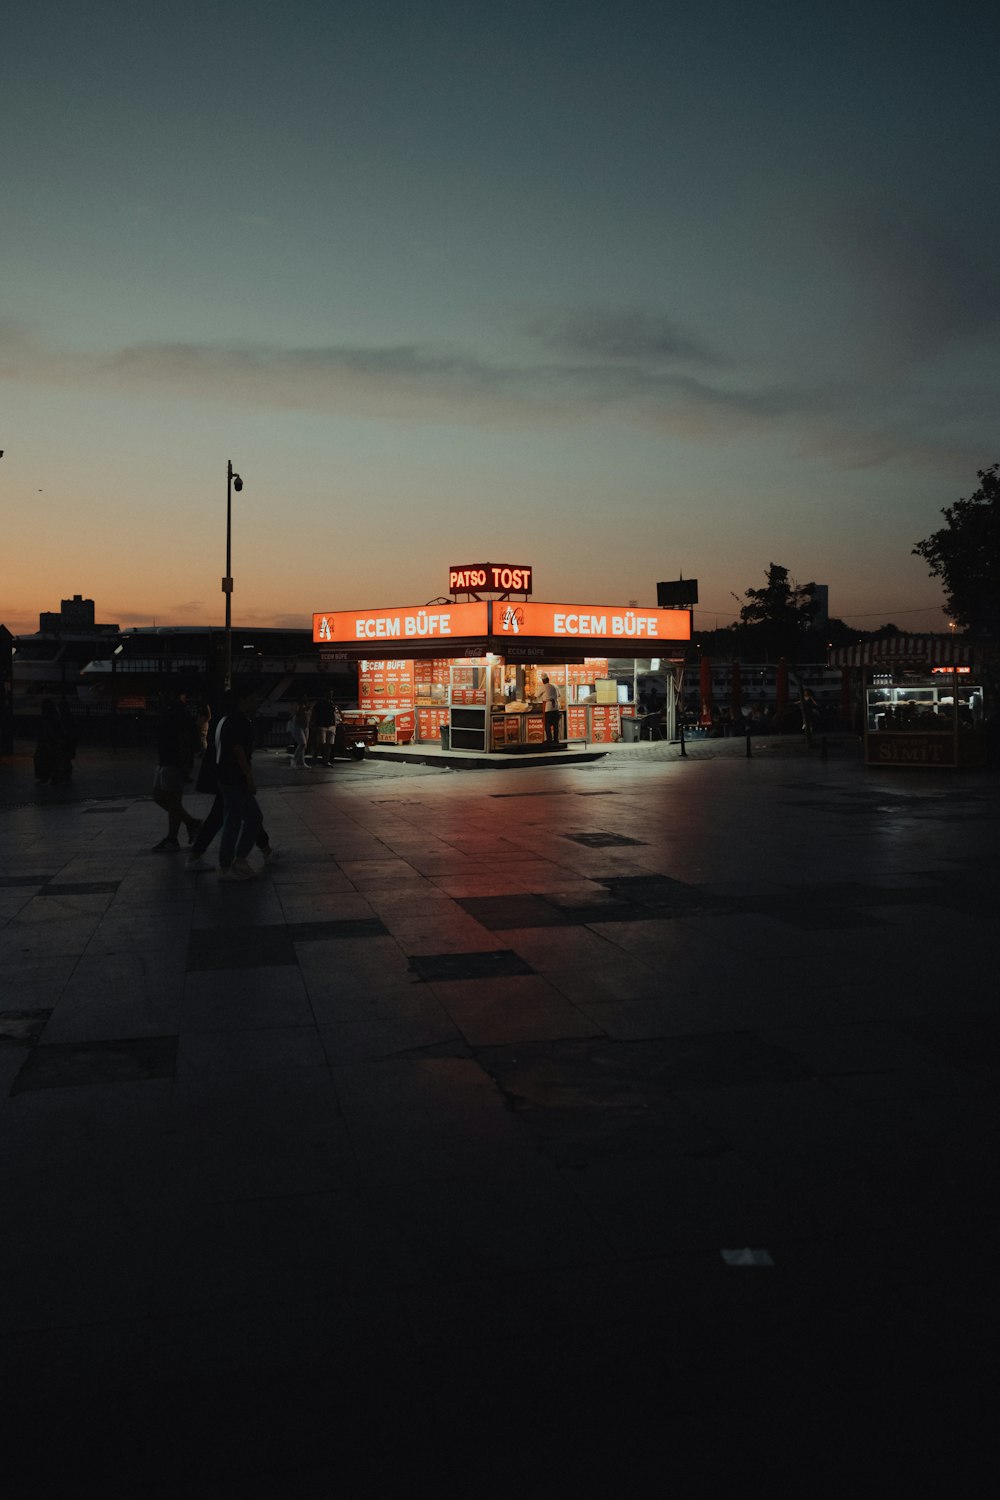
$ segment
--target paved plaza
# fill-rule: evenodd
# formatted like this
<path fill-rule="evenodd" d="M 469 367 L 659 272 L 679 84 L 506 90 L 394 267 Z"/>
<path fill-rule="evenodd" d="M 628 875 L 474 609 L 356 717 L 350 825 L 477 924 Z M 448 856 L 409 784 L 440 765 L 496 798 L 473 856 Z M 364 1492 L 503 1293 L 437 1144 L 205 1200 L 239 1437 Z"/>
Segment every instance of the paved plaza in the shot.
<path fill-rule="evenodd" d="M 81 752 L 72 789 L 35 788 L 27 755 L 0 762 L 0 1244 L 7 1493 L 159 1496 L 479 1494 L 869 1494 L 916 1472 L 910 1493 L 976 1493 L 977 1456 L 995 1421 L 994 1151 L 998 1065 L 996 954 L 998 791 L 996 775 L 866 770 L 852 741 L 821 750 L 765 741 L 748 760 L 739 745 L 623 747 L 592 763 L 469 771 L 373 760 L 293 773 L 282 754 L 257 756 L 259 795 L 278 860 L 242 886 L 184 870 L 185 855 L 152 853 L 166 820 L 146 795 L 152 762 L 134 753 Z"/>

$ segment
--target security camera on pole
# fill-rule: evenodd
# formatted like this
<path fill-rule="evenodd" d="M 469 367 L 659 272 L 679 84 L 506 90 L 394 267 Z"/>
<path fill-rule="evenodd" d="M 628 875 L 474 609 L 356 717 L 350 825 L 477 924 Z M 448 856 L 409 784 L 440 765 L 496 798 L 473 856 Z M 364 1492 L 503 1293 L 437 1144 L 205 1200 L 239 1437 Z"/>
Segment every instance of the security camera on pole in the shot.
<path fill-rule="evenodd" d="M 231 613 L 231 598 L 233 590 L 233 582 L 231 566 L 231 514 L 232 494 L 234 490 L 238 493 L 242 491 L 243 483 L 241 476 L 234 472 L 231 460 L 227 460 L 227 510 L 226 533 L 226 573 L 222 580 L 222 589 L 225 595 L 225 645 L 224 668 L 224 689 L 228 692 L 231 687 L 232 661 Z"/>

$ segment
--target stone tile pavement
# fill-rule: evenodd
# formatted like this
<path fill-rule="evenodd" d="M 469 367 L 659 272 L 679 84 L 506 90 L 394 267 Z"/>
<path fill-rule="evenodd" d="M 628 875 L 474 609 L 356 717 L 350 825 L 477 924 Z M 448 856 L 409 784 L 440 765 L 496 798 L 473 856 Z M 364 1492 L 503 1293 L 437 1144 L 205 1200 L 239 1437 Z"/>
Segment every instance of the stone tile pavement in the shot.
<path fill-rule="evenodd" d="M 292 773 L 281 756 L 260 757 L 261 800 L 279 860 L 246 886 L 226 886 L 150 849 L 163 832 L 143 758 L 82 753 L 73 788 L 35 792 L 24 755 L 0 764 L 0 1339 L 8 1494 L 179 1495 L 453 1493 L 761 1490 L 814 1495 L 895 1485 L 912 1469 L 918 1494 L 964 1487 L 993 1420 L 995 1365 L 992 1153 L 1000 1047 L 996 997 L 997 785 L 994 777 L 870 772 L 850 753 L 678 757 L 641 745 L 587 765 L 467 773 L 377 762 Z"/>

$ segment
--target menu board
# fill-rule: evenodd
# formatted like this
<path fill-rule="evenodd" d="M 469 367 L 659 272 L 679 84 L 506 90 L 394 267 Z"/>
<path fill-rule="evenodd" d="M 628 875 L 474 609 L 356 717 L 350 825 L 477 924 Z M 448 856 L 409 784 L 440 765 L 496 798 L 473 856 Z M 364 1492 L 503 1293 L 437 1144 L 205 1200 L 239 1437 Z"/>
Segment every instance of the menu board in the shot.
<path fill-rule="evenodd" d="M 549 675 L 552 681 L 561 687 L 591 685 L 599 678 L 608 677 L 608 659 L 588 658 L 582 662 L 546 666 L 540 665 L 534 669 L 539 676 L 543 673 Z"/>
<path fill-rule="evenodd" d="M 414 662 L 410 660 L 363 661 L 359 664 L 359 704 L 362 709 L 377 710 L 412 709 L 414 700 Z"/>
<path fill-rule="evenodd" d="M 610 743 L 620 738 L 621 726 L 621 718 L 618 706 L 594 704 L 591 708 L 591 738 L 593 743 Z"/>
<path fill-rule="evenodd" d="M 567 710 L 567 737 L 575 739 L 588 739 L 587 710 L 584 705 L 570 705 Z"/>
<path fill-rule="evenodd" d="M 419 659 L 412 663 L 414 675 L 414 682 L 420 695 L 424 695 L 424 689 L 433 685 L 440 686 L 447 686 L 449 679 L 449 671 L 451 664 L 451 659 Z"/>
<path fill-rule="evenodd" d="M 419 707 L 416 711 L 416 719 L 419 739 L 424 742 L 439 739 L 441 727 L 449 725 L 449 713 L 447 708 L 431 708 Z"/>
<path fill-rule="evenodd" d="M 446 707 L 436 707 L 450 687 L 452 704 L 464 706 L 486 706 L 487 690 L 482 680 L 485 658 L 433 658 L 421 660 L 362 661 L 359 665 L 359 704 L 362 710 L 376 713 L 414 710 L 418 699 L 426 706 L 429 700 L 436 706 L 428 707 L 418 721 L 422 738 L 437 738 L 441 725 L 449 722 Z M 476 686 L 477 676 L 482 685 Z"/>
<path fill-rule="evenodd" d="M 485 706 L 487 701 L 487 693 L 480 659 L 472 658 L 450 663 L 450 702 L 456 706 Z"/>
<path fill-rule="evenodd" d="M 491 716 L 492 740 L 494 746 L 499 746 L 518 743 L 520 738 L 520 729 L 519 716 L 512 714 L 498 713 Z"/>
<path fill-rule="evenodd" d="M 537 744 L 545 742 L 545 732 L 544 719 L 542 715 L 533 713 L 525 716 L 525 727 L 524 738 L 527 743 Z"/>

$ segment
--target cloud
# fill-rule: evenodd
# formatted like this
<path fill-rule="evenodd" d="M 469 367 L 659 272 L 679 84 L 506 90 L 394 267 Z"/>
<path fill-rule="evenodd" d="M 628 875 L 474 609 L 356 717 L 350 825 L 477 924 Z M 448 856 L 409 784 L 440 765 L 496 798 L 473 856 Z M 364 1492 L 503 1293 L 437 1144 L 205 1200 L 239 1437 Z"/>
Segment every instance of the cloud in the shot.
<path fill-rule="evenodd" d="M 725 362 L 700 339 L 665 316 L 640 309 L 610 310 L 577 307 L 551 311 L 529 320 L 526 331 L 544 346 L 568 355 L 645 364 L 692 362 L 705 365 L 720 365 Z"/>
<path fill-rule="evenodd" d="M 24 329 L 9 324 L 0 327 L 0 378 L 32 380 L 59 386 L 95 388 L 132 395 L 175 395 L 292 410 L 345 411 L 365 417 L 435 420 L 446 422 L 570 422 L 591 418 L 597 410 L 617 408 L 625 415 L 635 402 L 682 400 L 724 407 L 732 398 L 688 379 L 619 358 L 608 361 L 490 361 L 473 353 L 417 344 L 374 346 L 333 345 L 289 349 L 185 343 L 139 343 L 101 354 L 55 348 L 31 339 Z"/>
<path fill-rule="evenodd" d="M 472 355 L 414 345 L 350 346 L 280 349 L 264 347 L 149 343 L 129 346 L 89 363 L 89 373 L 98 383 L 121 390 L 162 391 L 296 410 L 338 410 L 373 418 L 429 419 L 530 420 L 554 415 L 553 404 L 543 391 L 532 391 L 522 371 L 486 362 Z"/>
<path fill-rule="evenodd" d="M 446 425 L 564 426 L 601 419 L 622 422 L 698 444 L 774 437 L 792 452 L 841 467 L 869 467 L 878 463 L 955 462 L 954 427 L 965 431 L 964 412 L 945 396 L 933 421 L 900 382 L 857 381 L 845 384 L 770 381 L 730 368 L 706 368 L 696 374 L 671 367 L 672 360 L 650 351 L 680 344 L 656 318 L 633 322 L 633 348 L 646 348 L 643 357 L 627 357 L 624 336 L 613 335 L 611 314 L 592 320 L 594 345 L 606 344 L 604 358 L 595 349 L 588 358 L 490 360 L 473 352 L 415 343 L 377 346 L 331 345 L 303 348 L 148 342 L 101 353 L 46 346 L 15 325 L 0 325 L 0 378 L 123 395 L 211 400 L 263 409 L 345 413 L 371 420 L 431 421 Z M 579 356 L 588 340 L 579 323 L 561 325 L 569 339 L 572 326 Z M 960 447 L 962 463 L 981 461 L 981 453 Z"/>
<path fill-rule="evenodd" d="M 829 419 L 802 434 L 797 446 L 797 453 L 813 462 L 818 461 L 829 467 L 853 472 L 890 465 L 925 472 L 934 471 L 952 477 L 957 472 L 974 470 L 981 461 L 982 446 L 943 435 L 936 437 L 900 422 L 886 422 L 867 426 Z"/>

